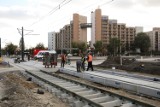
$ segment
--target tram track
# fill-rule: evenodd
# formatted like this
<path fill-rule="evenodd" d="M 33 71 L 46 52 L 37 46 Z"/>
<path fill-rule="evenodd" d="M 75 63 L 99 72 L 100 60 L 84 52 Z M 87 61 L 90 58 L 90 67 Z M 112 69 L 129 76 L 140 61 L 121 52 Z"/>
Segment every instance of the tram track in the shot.
<path fill-rule="evenodd" d="M 18 66 L 24 69 L 25 71 L 24 75 L 25 75 L 28 77 L 32 77 L 32 79 L 33 81 L 41 86 L 54 94 L 58 97 L 65 101 L 71 105 L 71 107 L 154 107 L 154 105 L 144 103 L 133 99 L 118 95 L 114 93 L 108 92 L 99 88 L 97 88 L 93 86 L 78 82 L 70 79 L 64 78 L 55 74 L 52 74 L 44 70 L 40 70 L 40 69 L 34 67 L 35 71 L 26 69 L 27 67 Z"/>
<path fill-rule="evenodd" d="M 32 76 L 34 82 L 35 82 L 45 88 L 49 91 L 53 93 L 59 97 L 70 103 L 71 107 L 155 107 L 152 105 L 143 103 L 123 96 L 117 95 L 113 93 L 107 92 L 105 91 L 92 86 L 87 85 L 82 83 L 78 83 L 78 82 L 55 75 L 42 70 L 33 72 L 34 71 L 31 71 L 25 70 L 28 76 Z M 47 85 L 47 86 L 44 85 L 48 84 Z M 39 81 L 41 80 L 42 82 Z"/>
<path fill-rule="evenodd" d="M 40 72 L 30 72 L 26 70 L 27 73 L 34 77 L 39 79 L 44 82 L 54 87 L 55 88 L 50 88 L 50 90 L 55 93 L 55 94 L 61 98 L 63 98 L 67 99 L 67 102 L 71 102 L 73 107 L 154 107 L 151 105 L 147 104 L 131 99 L 111 93 L 109 93 L 103 90 L 101 90 L 97 88 L 73 81 L 72 81 L 69 79 L 65 79 L 61 77 L 56 76 L 52 74 L 52 75 L 46 72 L 41 70 Z"/>

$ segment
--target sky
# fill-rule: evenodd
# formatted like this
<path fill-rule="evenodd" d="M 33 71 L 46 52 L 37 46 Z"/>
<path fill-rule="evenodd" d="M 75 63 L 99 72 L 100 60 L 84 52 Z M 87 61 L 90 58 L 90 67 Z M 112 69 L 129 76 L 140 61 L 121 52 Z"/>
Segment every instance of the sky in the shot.
<path fill-rule="evenodd" d="M 87 16 L 88 23 L 90 23 L 91 16 L 91 12 L 98 8 L 102 9 L 102 15 L 106 15 L 109 16 L 109 19 L 116 19 L 120 23 L 125 23 L 129 27 L 142 26 L 145 31 L 151 31 L 153 27 L 160 27 L 160 13 L 159 15 L 160 7 L 160 0 L 0 0 L 0 31 L 1 45 L 3 49 L 7 43 L 12 43 L 18 46 L 21 36 L 21 32 L 22 26 L 24 29 L 24 35 L 25 47 L 28 48 L 35 47 L 39 43 L 43 43 L 46 48 L 48 45 L 48 33 L 53 31 L 58 32 L 64 25 L 69 24 L 72 19 L 74 12 L 84 16 Z M 91 40 L 90 39 L 90 29 L 88 29 L 88 34 L 87 41 Z"/>

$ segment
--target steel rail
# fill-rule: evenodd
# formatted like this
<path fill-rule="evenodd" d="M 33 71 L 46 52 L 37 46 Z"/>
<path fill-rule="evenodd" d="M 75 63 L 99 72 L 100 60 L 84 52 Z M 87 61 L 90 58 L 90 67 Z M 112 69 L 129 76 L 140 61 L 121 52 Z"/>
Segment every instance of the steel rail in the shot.
<path fill-rule="evenodd" d="M 55 74 L 52 74 L 46 71 L 42 70 L 41 70 L 37 68 L 39 70 L 43 73 L 45 74 L 43 75 L 49 75 L 53 77 L 53 76 L 59 78 L 63 79 L 64 80 L 69 81 L 73 83 L 74 82 L 74 83 L 82 85 L 88 87 L 86 88 L 90 88 L 94 90 L 99 90 L 102 94 L 106 93 L 107 94 L 108 92 L 108 95 L 114 97 L 119 98 L 117 99 L 123 101 L 122 104 L 122 105 L 126 102 L 124 101 L 128 101 L 136 107 L 136 106 L 145 107 L 154 107 L 154 105 L 139 101 L 138 101 L 134 99 L 123 96 L 110 92 L 107 91 L 96 87 L 91 85 L 86 85 L 85 83 L 81 83 L 76 81 L 73 81 L 73 80 L 59 76 Z M 84 97 L 85 96 L 81 96 L 81 95 L 76 93 L 76 92 L 69 90 L 64 87 L 57 84 L 51 82 L 44 78 L 43 78 L 39 75 L 35 74 L 32 72 L 28 71 L 25 67 L 19 66 L 20 67 L 26 70 L 25 71 L 25 72 L 35 77 L 36 78 L 41 79 L 39 80 L 43 81 L 48 84 L 54 87 L 56 87 L 61 90 L 65 92 L 70 94 L 75 97 L 79 97 L 77 98 L 81 100 L 79 101 L 85 102 L 92 107 L 106 107 L 101 104 L 97 103 L 96 102 Z M 122 106 L 114 106 L 117 107 L 124 107 Z M 129 106 L 123 106 L 126 107 L 131 107 Z"/>
<path fill-rule="evenodd" d="M 102 106 L 101 105 L 94 102 L 85 98 L 85 97 L 79 95 L 71 91 L 64 88 L 63 87 L 56 84 L 50 82 L 45 79 L 42 78 L 26 70 L 25 72 L 26 72 L 31 75 L 47 83 L 47 84 L 51 84 L 49 85 L 60 88 L 61 90 L 71 94 L 74 96 L 78 96 L 80 99 L 80 100 L 89 102 L 89 105 L 92 105 L 96 107 L 104 107 Z"/>
<path fill-rule="evenodd" d="M 75 81 L 65 78 L 58 76 L 54 74 L 51 74 L 45 71 L 41 70 L 40 70 L 41 72 L 47 75 L 53 76 L 59 78 L 63 80 L 69 81 L 73 83 L 79 84 L 87 87 L 87 88 L 100 91 L 102 93 L 109 93 L 109 96 L 114 96 L 112 97 L 118 98 L 116 99 L 126 102 L 124 101 L 128 101 L 135 105 L 142 105 L 142 107 L 155 107 L 149 104 L 144 103 L 139 101 L 137 101 L 133 99 L 118 95 L 114 93 L 108 92 L 106 92 L 106 91 L 93 86 L 87 85 L 86 84 Z M 27 73 L 45 82 L 46 83 L 51 85 L 51 86 L 59 88 L 60 90 L 70 94 L 73 96 L 75 96 L 79 98 L 80 100 L 81 101 L 89 103 L 87 104 L 93 107 L 105 107 L 101 104 L 97 103 L 96 102 L 86 98 L 85 97 L 78 94 L 73 91 L 69 90 L 64 87 L 59 85 L 52 82 L 50 82 L 46 79 L 42 78 L 39 74 L 39 77 L 38 75 L 33 73 L 26 70 Z"/>

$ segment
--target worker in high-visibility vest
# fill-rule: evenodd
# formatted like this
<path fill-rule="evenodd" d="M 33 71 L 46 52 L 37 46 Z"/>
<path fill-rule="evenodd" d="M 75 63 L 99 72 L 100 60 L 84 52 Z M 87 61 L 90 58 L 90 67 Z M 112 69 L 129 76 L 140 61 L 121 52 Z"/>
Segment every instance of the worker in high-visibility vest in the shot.
<path fill-rule="evenodd" d="M 92 53 L 89 53 L 87 58 L 88 64 L 87 70 L 88 72 L 89 68 L 91 68 L 93 72 L 93 67 L 92 62 L 93 58 L 91 54 Z"/>

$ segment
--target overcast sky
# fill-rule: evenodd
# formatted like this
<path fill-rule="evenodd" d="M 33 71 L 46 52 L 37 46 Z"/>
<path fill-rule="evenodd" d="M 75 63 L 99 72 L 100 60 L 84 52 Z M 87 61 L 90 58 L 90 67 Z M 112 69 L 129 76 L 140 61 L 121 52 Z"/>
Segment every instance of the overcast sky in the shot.
<path fill-rule="evenodd" d="M 12 42 L 13 44 L 18 45 L 20 40 L 21 35 L 18 32 L 17 28 L 21 29 L 22 25 L 26 31 L 24 31 L 24 34 L 26 34 L 30 32 L 26 30 L 33 30 L 32 34 L 40 34 L 38 35 L 26 35 L 24 36 L 25 44 L 27 48 L 34 47 L 39 43 L 43 43 L 47 48 L 48 44 L 48 32 L 54 31 L 58 32 L 60 28 L 62 28 L 64 25 L 69 24 L 72 19 L 73 12 L 74 13 L 78 13 L 82 15 L 87 16 L 88 20 L 89 23 L 90 21 L 91 11 L 96 11 L 94 10 L 98 8 L 102 9 L 102 14 L 105 15 L 109 16 L 109 19 L 117 19 L 118 23 L 126 23 L 126 26 L 142 26 L 144 29 L 144 31 L 151 31 L 153 27 L 160 27 L 160 13 L 159 15 L 160 7 L 160 0 L 0 0 L 0 35 L 2 43 L 2 48 L 8 43 Z M 89 41 L 90 39 L 89 34 L 87 40 Z M 90 30 L 87 31 L 90 32 Z"/>

